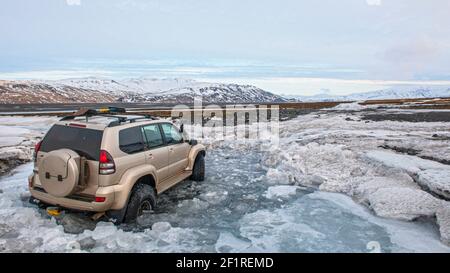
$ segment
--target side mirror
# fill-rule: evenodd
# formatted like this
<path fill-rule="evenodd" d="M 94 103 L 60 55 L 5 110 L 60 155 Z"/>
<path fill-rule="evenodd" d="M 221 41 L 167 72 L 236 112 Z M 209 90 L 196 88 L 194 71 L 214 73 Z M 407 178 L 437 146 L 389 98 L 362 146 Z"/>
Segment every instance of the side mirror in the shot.
<path fill-rule="evenodd" d="M 181 124 L 180 129 L 179 127 L 179 132 L 182 133 L 184 132 L 184 124 Z"/>
<path fill-rule="evenodd" d="M 189 141 L 189 145 L 194 146 L 198 144 L 198 141 L 193 139 L 192 139 L 190 140 Z"/>

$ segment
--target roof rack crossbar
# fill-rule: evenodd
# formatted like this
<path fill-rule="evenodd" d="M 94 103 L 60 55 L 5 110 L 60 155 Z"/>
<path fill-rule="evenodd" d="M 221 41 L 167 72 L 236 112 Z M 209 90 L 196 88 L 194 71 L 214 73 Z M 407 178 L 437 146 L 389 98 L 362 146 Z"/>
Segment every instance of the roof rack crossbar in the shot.
<path fill-rule="evenodd" d="M 60 119 L 60 121 L 71 120 L 72 120 L 78 117 L 84 117 L 88 118 L 90 117 L 97 116 L 113 118 L 117 118 L 117 119 L 125 121 L 126 119 L 126 117 L 114 115 L 106 114 L 97 113 L 93 114 L 89 114 L 77 115 L 72 115 L 66 116 Z"/>
<path fill-rule="evenodd" d="M 109 127 L 117 126 L 124 122 L 128 122 L 132 123 L 138 120 L 146 119 L 150 119 L 155 120 L 156 118 L 150 115 L 140 115 L 139 117 L 131 118 L 127 118 L 120 120 L 111 122 L 108 126 Z"/>
<path fill-rule="evenodd" d="M 98 111 L 94 109 L 81 109 L 72 115 L 66 116 L 60 119 L 60 121 L 72 120 L 78 117 L 85 117 L 87 122 L 89 117 L 96 116 L 106 117 L 111 118 L 116 118 L 117 120 L 110 123 L 109 123 L 108 127 L 116 126 L 122 124 L 120 123 L 128 122 L 132 123 L 138 120 L 145 119 L 150 119 L 154 120 L 158 118 L 148 115 L 136 114 L 132 114 L 139 117 L 129 118 L 122 116 L 111 114 L 107 112 L 102 113 L 101 111 Z M 110 110 L 112 110 L 112 113 L 126 113 L 125 109 L 123 108 L 119 108 L 109 107 Z"/>

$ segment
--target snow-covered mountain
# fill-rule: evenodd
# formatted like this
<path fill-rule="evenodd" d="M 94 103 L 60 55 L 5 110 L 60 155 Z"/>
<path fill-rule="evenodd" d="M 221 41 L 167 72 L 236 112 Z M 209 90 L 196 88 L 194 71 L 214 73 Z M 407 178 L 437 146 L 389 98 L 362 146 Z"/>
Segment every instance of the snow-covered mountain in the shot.
<path fill-rule="evenodd" d="M 202 82 L 186 79 L 165 79 L 139 78 L 118 80 L 90 77 L 52 81 L 0 81 L 0 103 L 58 103 L 81 102 L 111 102 L 115 101 L 128 102 L 186 103 L 192 103 L 194 98 L 200 96 L 204 102 L 213 103 L 248 103 L 271 102 L 284 102 L 284 98 L 250 85 L 227 84 Z"/>
<path fill-rule="evenodd" d="M 48 103 L 59 103 L 82 102 L 94 103 L 99 102 L 113 102 L 117 100 L 115 96 L 107 93 L 101 92 L 95 90 L 79 88 L 66 85 L 52 84 L 48 84 L 43 82 L 29 81 L 0 81 L 0 103 L 7 104 Z"/>
<path fill-rule="evenodd" d="M 450 97 L 450 87 L 446 86 L 413 86 L 398 86 L 391 88 L 380 90 L 362 93 L 357 93 L 344 96 L 334 96 L 327 94 L 320 94 L 313 96 L 289 96 L 288 98 L 297 100 L 302 101 L 360 101 L 369 100 L 392 99 L 428 98 Z"/>
<path fill-rule="evenodd" d="M 209 103 L 255 103 L 270 102 L 303 101 L 309 102 L 316 101 L 356 101 L 386 99 L 425 98 L 444 97 L 450 97 L 450 87 L 441 85 L 427 86 L 398 86 L 386 89 L 363 93 L 359 93 L 343 96 L 334 96 L 328 93 L 311 96 L 279 96 L 251 85 L 245 85 L 203 82 L 187 79 L 170 78 L 166 79 L 144 78 L 119 79 L 121 80 L 102 78 L 89 77 L 85 78 L 77 78 L 54 81 L 35 80 L 23 81 L 0 81 L 0 103 L 60 103 L 83 102 L 97 103 L 104 102 L 146 102 L 169 103 L 192 103 L 195 97 L 201 97 L 204 102 Z"/>

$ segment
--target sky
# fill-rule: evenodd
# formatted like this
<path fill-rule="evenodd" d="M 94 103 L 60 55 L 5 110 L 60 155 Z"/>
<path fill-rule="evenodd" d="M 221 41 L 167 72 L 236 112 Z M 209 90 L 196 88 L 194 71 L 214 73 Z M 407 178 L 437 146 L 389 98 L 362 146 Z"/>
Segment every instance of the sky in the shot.
<path fill-rule="evenodd" d="M 282 94 L 312 95 L 325 92 L 337 95 L 369 91 L 402 84 L 450 84 L 450 0 L 319 0 L 310 1 L 292 0 L 59 0 L 17 0 L 0 2 L 0 79 L 53 79 L 90 76 L 113 77 L 184 77 L 203 80 L 254 84 L 269 91 Z"/>

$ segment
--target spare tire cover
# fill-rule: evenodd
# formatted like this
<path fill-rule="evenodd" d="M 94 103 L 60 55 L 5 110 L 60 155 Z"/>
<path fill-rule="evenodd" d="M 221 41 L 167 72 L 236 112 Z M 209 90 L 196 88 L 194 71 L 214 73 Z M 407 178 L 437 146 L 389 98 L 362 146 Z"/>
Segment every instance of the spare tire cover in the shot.
<path fill-rule="evenodd" d="M 64 197 L 73 193 L 78 185 L 80 169 L 80 156 L 72 150 L 68 149 L 60 149 L 47 153 L 42 159 L 38 167 L 39 173 L 39 178 L 42 185 L 46 192 L 57 197 Z"/>

